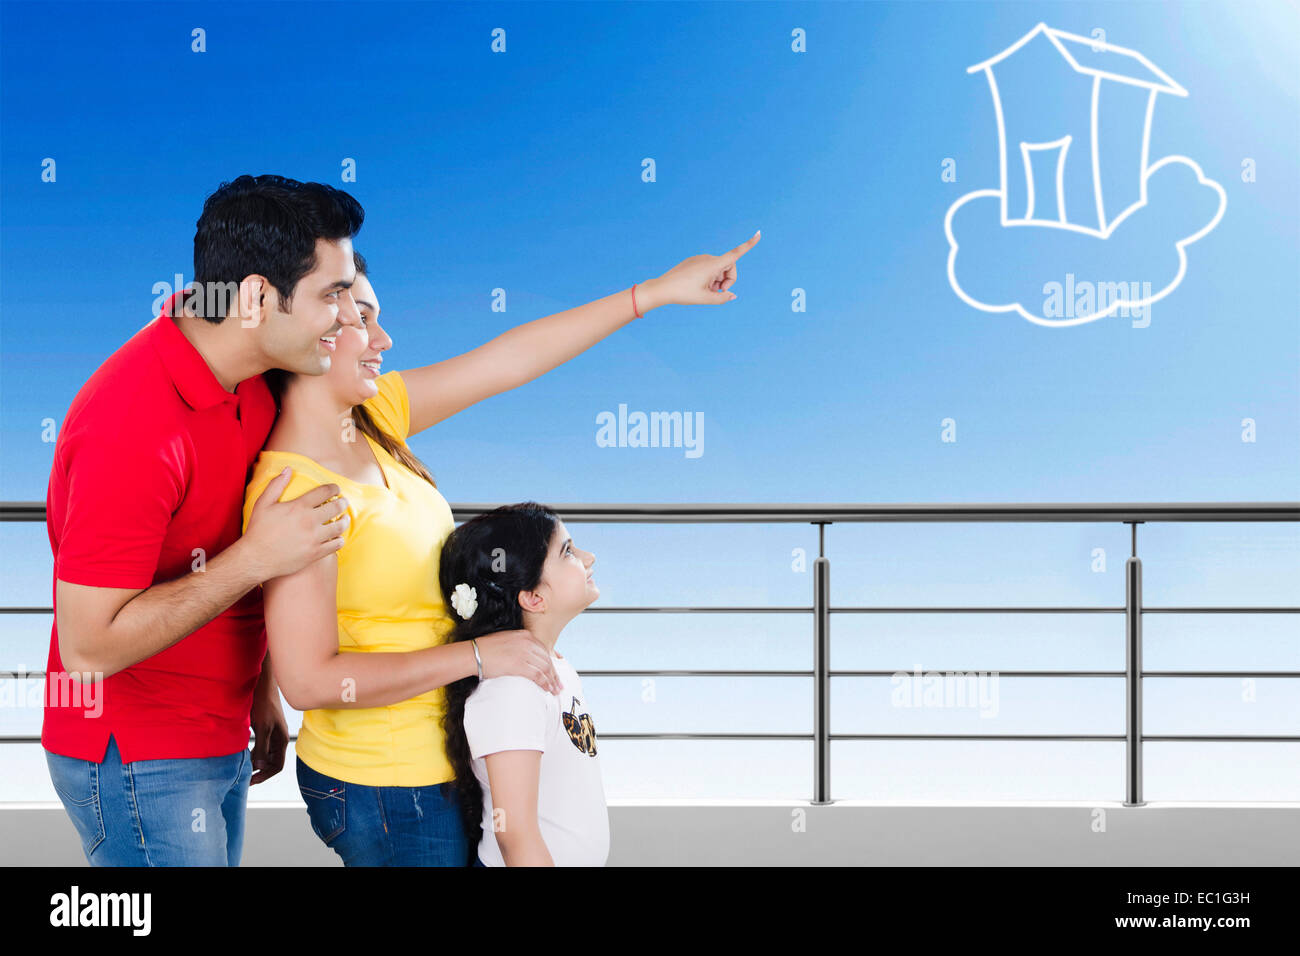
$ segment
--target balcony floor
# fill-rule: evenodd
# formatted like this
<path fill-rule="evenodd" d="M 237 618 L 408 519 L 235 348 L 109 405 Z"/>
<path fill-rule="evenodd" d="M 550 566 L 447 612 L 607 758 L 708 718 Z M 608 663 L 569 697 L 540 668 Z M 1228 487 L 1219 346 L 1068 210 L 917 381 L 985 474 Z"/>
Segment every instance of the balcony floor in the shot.
<path fill-rule="evenodd" d="M 1150 804 L 1132 809 L 1117 803 L 894 804 L 845 801 L 821 807 L 798 802 L 610 801 L 611 866 L 846 866 L 869 865 L 902 866 L 983 865 L 1030 866 L 1300 866 L 1300 804 Z M 0 841 L 5 865 L 84 866 L 78 838 L 60 805 L 0 803 Z M 300 804 L 251 802 L 249 808 L 243 866 L 340 866 L 338 858 L 315 838 Z"/>

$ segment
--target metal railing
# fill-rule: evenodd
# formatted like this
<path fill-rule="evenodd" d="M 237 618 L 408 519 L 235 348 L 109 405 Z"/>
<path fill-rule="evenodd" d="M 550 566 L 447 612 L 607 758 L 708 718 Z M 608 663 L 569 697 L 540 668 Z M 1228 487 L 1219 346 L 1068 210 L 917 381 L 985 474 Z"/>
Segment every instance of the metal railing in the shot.
<path fill-rule="evenodd" d="M 1142 599 L 1142 563 L 1137 554 L 1137 525 L 1150 522 L 1300 522 L 1300 502 L 1276 503 L 1026 504 L 569 504 L 551 505 L 567 523 L 806 523 L 818 526 L 818 556 L 815 560 L 811 606 L 589 607 L 584 614 L 671 613 L 772 613 L 813 615 L 813 670 L 584 670 L 584 677 L 714 676 L 719 677 L 800 677 L 814 680 L 814 725 L 812 733 L 601 733 L 603 739 L 813 740 L 814 745 L 813 804 L 830 804 L 830 742 L 840 740 L 981 740 L 1125 742 L 1125 806 L 1142 806 L 1142 750 L 1144 742 L 1300 742 L 1300 735 L 1145 735 L 1142 730 L 1142 679 L 1149 677 L 1197 678 L 1218 677 L 1298 678 L 1300 671 L 1147 671 L 1142 669 L 1142 622 L 1145 614 L 1300 613 L 1300 607 L 1146 607 Z M 890 677 L 897 670 L 835 670 L 830 667 L 830 614 L 966 614 L 971 613 L 1124 614 L 1126 662 L 1124 671 L 1040 670 L 999 671 L 999 676 L 1034 678 L 1089 677 L 1125 680 L 1126 728 L 1124 735 L 1032 734 L 832 734 L 830 728 L 830 681 L 832 677 Z M 1089 606 L 1041 607 L 831 606 L 829 584 L 830 562 L 825 553 L 825 527 L 829 524 L 864 522 L 1122 523 L 1131 525 L 1131 553 L 1126 562 L 1125 604 L 1120 607 Z M 45 521 L 45 505 L 39 502 L 0 503 L 0 522 Z M 451 504 L 457 522 L 498 507 L 490 503 Z M 51 607 L 0 607 L 0 614 L 53 614 Z M 39 742 L 39 737 L 9 736 L 0 742 Z M 30 672 L 29 678 L 43 677 L 45 672 Z"/>

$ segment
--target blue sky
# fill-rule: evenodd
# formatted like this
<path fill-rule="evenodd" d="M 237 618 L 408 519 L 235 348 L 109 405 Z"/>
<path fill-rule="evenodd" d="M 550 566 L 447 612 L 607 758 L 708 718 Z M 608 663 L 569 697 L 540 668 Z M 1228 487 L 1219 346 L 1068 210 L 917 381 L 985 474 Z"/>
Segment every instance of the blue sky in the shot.
<path fill-rule="evenodd" d="M 387 368 L 421 366 L 474 347 L 510 327 L 624 289 L 700 252 L 719 253 L 763 229 L 726 307 L 662 307 L 536 382 L 483 403 L 411 441 L 451 501 L 764 502 L 1293 501 L 1300 499 L 1300 265 L 1296 9 L 1284 3 L 970 3 L 3 4 L 0 142 L 0 499 L 43 500 L 54 446 L 41 438 L 92 371 L 152 316 L 156 284 L 191 279 L 193 227 L 207 193 L 239 173 L 273 172 L 347 187 L 368 211 L 355 245 L 368 257 L 393 345 Z M 1186 247 L 1186 275 L 1142 325 L 1114 316 L 1062 329 L 969 307 L 948 284 L 944 214 L 963 194 L 1000 185 L 990 85 L 965 69 L 1003 50 L 1038 23 L 1141 51 L 1190 94 L 1158 98 L 1149 156 L 1189 156 L 1225 190 L 1226 212 L 1211 233 Z M 837 603 L 1122 603 L 1124 526 L 837 526 L 827 533 Z M 603 604 L 806 604 L 811 575 L 790 570 L 792 548 L 816 549 L 816 531 L 798 526 L 713 528 L 574 525 L 575 539 L 598 554 Z M 836 617 L 835 667 L 1122 667 L 1122 618 L 863 619 Z M 1146 526 L 1139 534 L 1150 603 L 1299 605 L 1300 537 L 1289 525 Z M 579 670 L 613 667 L 810 667 L 808 620 L 585 615 L 564 635 Z M 671 729 L 738 729 L 788 713 L 791 730 L 811 728 L 807 682 L 661 682 L 653 705 L 631 679 L 592 679 L 609 731 Z M 1109 744 L 1063 745 L 1043 752 L 960 744 L 943 798 L 1005 792 L 1104 798 L 1122 786 L 1121 754 Z M 1148 667 L 1300 668 L 1294 615 L 1150 619 Z M 1205 681 L 1153 683 L 1147 701 L 1169 732 L 1300 733 L 1295 681 L 1260 681 L 1258 701 Z M 1112 734 L 1123 729 L 1118 681 L 1006 681 L 996 733 L 1031 724 Z M 1219 791 L 1226 776 L 1196 770 L 1192 753 L 1241 762 L 1267 799 L 1298 798 L 1298 746 L 1150 745 L 1149 766 L 1176 800 Z M 605 749 L 612 797 L 654 789 L 660 752 L 675 747 L 688 788 L 730 794 L 719 766 L 753 767 L 747 746 L 662 743 Z M 848 796 L 908 795 L 943 744 L 839 746 Z M 596 417 L 619 408 L 703 415 L 703 449 L 598 447 Z M 51 559 L 40 525 L 0 527 L 4 604 L 48 603 Z M 881 706 L 880 687 L 837 680 L 835 729 L 920 729 L 917 713 Z M 749 796 L 804 794 L 811 769 L 807 749 L 771 744 Z M 1137 278 L 1166 269 L 1178 197 L 1135 233 Z M 4 618 L 6 667 L 43 667 L 48 620 Z M 1026 265 L 987 255 L 975 272 L 992 283 L 1027 276 Z M 1074 103 L 1078 88 L 1059 76 L 1033 91 L 1045 109 Z M 8 713 L 12 733 L 33 733 L 32 714 Z M 1021 775 L 1024 764 L 1057 768 L 1054 778 Z M 206 53 L 191 52 L 192 28 L 206 30 Z M 1109 554 L 1104 574 L 1089 568 L 1095 547 Z M 344 158 L 356 160 L 356 183 L 339 180 Z M 506 53 L 490 51 L 493 29 L 506 30 Z M 807 53 L 792 52 L 792 30 L 805 30 Z M 507 312 L 491 310 L 495 288 L 507 290 Z M 56 160 L 56 182 L 41 181 L 46 157 Z M 656 182 L 642 181 L 644 158 L 654 159 Z M 944 714 L 955 733 L 968 715 Z"/>

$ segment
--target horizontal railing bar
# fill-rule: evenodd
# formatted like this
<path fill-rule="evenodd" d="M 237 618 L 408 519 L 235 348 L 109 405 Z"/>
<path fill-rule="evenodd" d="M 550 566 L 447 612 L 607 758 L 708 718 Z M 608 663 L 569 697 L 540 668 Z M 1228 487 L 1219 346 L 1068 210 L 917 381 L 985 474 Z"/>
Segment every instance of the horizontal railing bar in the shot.
<path fill-rule="evenodd" d="M 1124 742 L 1126 738 L 1125 734 L 1109 735 L 994 735 L 956 734 L 840 734 L 832 733 L 831 740 L 1025 740 L 1045 740 L 1110 741 Z M 1239 736 L 1229 735 L 1211 736 L 1189 735 L 1142 735 L 1142 741 L 1163 742 L 1188 741 L 1193 742 L 1300 742 L 1300 736 L 1248 735 Z"/>
<path fill-rule="evenodd" d="M 880 613 L 884 614 L 905 613 L 1121 613 L 1125 610 L 1122 606 L 1118 607 L 1092 606 L 1066 607 L 1053 606 L 1033 607 L 953 607 L 931 606 L 912 607 L 900 606 L 832 606 L 828 607 L 831 613 Z"/>
<path fill-rule="evenodd" d="M 583 670 L 582 677 L 688 676 L 741 677 L 775 676 L 788 677 L 813 677 L 813 671 L 751 670 Z M 985 672 L 1010 677 L 1124 677 L 1124 671 L 1016 671 L 994 670 Z M 892 677 L 900 674 L 911 675 L 915 669 L 900 669 L 893 670 L 844 670 L 830 669 L 830 677 Z M 927 670 L 946 672 L 978 671 L 974 668 L 931 668 Z"/>
<path fill-rule="evenodd" d="M 1300 521 L 1300 502 L 1210 502 L 1202 503 L 1033 503 L 898 504 L 714 503 L 554 503 L 549 505 L 569 522 L 692 523 L 729 522 L 756 523 L 785 522 L 818 523 L 851 522 L 1069 522 Z M 45 521 L 45 503 L 38 501 L 0 502 L 0 521 Z M 451 503 L 454 519 L 463 520 L 497 508 L 497 503 Z"/>
<path fill-rule="evenodd" d="M 788 733 L 645 733 L 631 732 L 625 733 L 601 732 L 597 735 L 599 740 L 617 739 L 628 740 L 674 739 L 709 740 L 794 740 L 811 741 L 815 736 L 811 733 L 802 734 Z"/>
<path fill-rule="evenodd" d="M 958 674 L 967 672 L 992 674 L 1001 677 L 1027 678 L 1034 677 L 1067 678 L 1122 678 L 1126 676 L 1126 671 L 1015 670 L 985 669 L 966 667 L 930 667 L 921 669 L 923 673 L 937 673 Z M 1188 671 L 1184 672 L 1142 671 L 1141 677 L 1251 677 L 1300 678 L 1300 672 L 1284 671 L 1260 671 L 1256 672 L 1234 671 Z M 912 675 L 917 669 L 901 669 L 895 670 L 830 670 L 831 677 L 892 677 L 896 675 Z"/>
<path fill-rule="evenodd" d="M 1175 678 L 1192 677 L 1235 678 L 1243 677 L 1254 678 L 1258 677 L 1291 679 L 1300 678 L 1300 671 L 1265 671 L 1255 672 L 1233 671 L 1148 671 L 1144 670 L 1140 673 L 1142 677 Z"/>
<path fill-rule="evenodd" d="M 600 740 L 615 739 L 662 739 L 757 740 L 802 740 L 809 741 L 813 739 L 813 734 L 775 733 L 722 733 L 712 734 L 682 733 L 602 733 L 598 734 Z M 29 736 L 0 736 L 0 744 L 23 743 L 40 743 L 40 735 Z M 289 742 L 296 743 L 298 735 L 294 734 L 289 736 Z"/>
<path fill-rule="evenodd" d="M 687 669 L 665 670 L 591 670 L 583 669 L 581 677 L 619 677 L 664 676 L 682 677 L 688 676 L 729 677 L 787 677 L 810 678 L 815 673 L 811 670 L 699 670 Z"/>
<path fill-rule="evenodd" d="M 1126 735 L 1032 734 L 873 734 L 831 733 L 830 740 L 941 740 L 1123 742 Z M 599 739 L 648 740 L 672 739 L 695 740 L 812 740 L 814 734 L 776 733 L 607 733 L 601 732 Z M 1143 742 L 1289 742 L 1300 743 L 1300 736 L 1286 735 L 1142 735 Z M 21 736 L 0 736 L 0 744 L 21 743 L 40 743 L 40 735 Z M 296 742 L 298 735 L 290 735 L 289 742 Z"/>
<path fill-rule="evenodd" d="M 1300 521 L 1300 503 L 1278 502 L 1272 503 L 1104 504 L 888 504 L 866 505 L 844 504 L 611 504 L 550 504 L 567 521 L 596 522 L 828 522 L 1019 522 Z M 451 506 L 456 517 L 471 517 L 497 505 L 464 504 Z"/>
<path fill-rule="evenodd" d="M 940 607 L 933 606 L 913 607 L 842 607 L 830 606 L 830 613 L 1027 613 L 1122 613 L 1126 610 L 1123 606 L 1115 607 L 1092 606 L 1072 607 Z M 1254 606 L 1250 607 L 1142 607 L 1142 613 L 1300 613 L 1300 607 L 1273 607 Z"/>
<path fill-rule="evenodd" d="M 811 677 L 813 671 L 763 670 L 584 670 L 581 674 L 586 677 L 689 676 L 737 677 L 779 676 L 784 677 Z M 1028 678 L 1032 677 L 1063 678 L 1123 678 L 1126 671 L 1022 670 L 984 669 L 965 667 L 934 667 L 921 669 L 926 672 L 957 673 L 970 672 L 995 674 L 1000 677 Z M 1300 671 L 1142 671 L 1141 677 L 1159 677 L 1272 678 L 1287 679 L 1300 678 Z M 914 674 L 916 668 L 890 670 L 852 670 L 830 669 L 829 674 L 833 677 L 889 677 Z"/>
<path fill-rule="evenodd" d="M 1041 607 L 960 607 L 906 606 L 892 607 L 830 606 L 830 613 L 880 613 L 884 614 L 917 613 L 1124 613 L 1125 607 L 1084 606 L 1076 607 L 1045 606 Z M 718 613 L 739 614 L 762 613 L 812 613 L 812 606 L 712 606 L 708 607 L 674 606 L 657 607 L 653 606 L 593 607 L 587 608 L 583 613 Z M 1277 606 L 1213 607 L 1143 607 L 1142 613 L 1172 613 L 1185 614 L 1208 613 L 1300 613 L 1300 607 Z M 0 607 L 0 613 L 19 614 L 53 614 L 53 607 Z"/>
<path fill-rule="evenodd" d="M 902 734 L 872 733 L 863 734 L 845 733 L 831 733 L 831 740 L 1007 740 L 1030 741 L 1063 741 L 1122 742 L 1126 739 L 1124 734 L 1105 735 L 1008 734 L 1002 735 L 970 734 Z"/>
<path fill-rule="evenodd" d="M 809 678 L 815 673 L 811 670 L 703 669 L 584 669 L 582 677 L 636 677 L 655 676 L 678 677 L 770 677 Z M 1025 670 L 1013 670 L 966 667 L 928 667 L 922 671 L 952 674 L 968 672 L 993 674 L 1002 677 L 1025 678 L 1123 678 L 1125 671 Z M 1300 679 L 1300 671 L 1144 671 L 1140 676 L 1159 678 L 1251 678 Z M 914 674 L 917 668 L 868 670 L 833 669 L 828 672 L 833 677 L 890 677 Z M 0 679 L 31 680 L 44 679 L 47 672 L 43 670 L 20 671 L 14 670 L 0 670 Z"/>
<path fill-rule="evenodd" d="M 46 506 L 44 502 L 22 501 L 14 502 L 0 502 L 0 522 L 44 522 L 46 518 Z"/>
<path fill-rule="evenodd" d="M 745 606 L 716 606 L 706 607 L 672 606 L 658 607 L 650 606 L 606 607 L 591 606 L 585 609 L 582 613 L 735 613 L 799 613 L 810 614 L 814 609 L 810 606 L 765 606 L 761 607 Z"/>
<path fill-rule="evenodd" d="M 1174 614 L 1193 613 L 1300 613 L 1300 607 L 1265 607 L 1261 606 L 1243 607 L 1144 607 L 1140 609 L 1144 613 L 1170 613 Z"/>

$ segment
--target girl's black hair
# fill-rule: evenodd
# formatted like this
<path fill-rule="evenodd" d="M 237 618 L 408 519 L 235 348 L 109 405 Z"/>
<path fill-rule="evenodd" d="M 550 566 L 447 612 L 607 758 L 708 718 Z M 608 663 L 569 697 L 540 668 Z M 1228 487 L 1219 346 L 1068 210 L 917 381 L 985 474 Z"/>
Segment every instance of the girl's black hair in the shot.
<path fill-rule="evenodd" d="M 531 501 L 501 507 L 470 519 L 453 531 L 442 547 L 439 565 L 439 585 L 449 614 L 455 626 L 448 643 L 466 641 L 495 632 L 523 628 L 523 613 L 517 597 L 522 592 L 538 589 L 546 557 L 560 520 L 556 511 Z M 472 760 L 464 728 L 465 702 L 479 683 L 477 675 L 446 685 L 443 724 L 447 757 L 455 772 L 464 824 L 469 837 L 470 861 L 475 857 L 482 830 L 483 790 L 472 770 Z M 477 607 L 468 619 L 460 618 L 451 601 L 457 585 L 463 583 L 476 590 Z"/>

